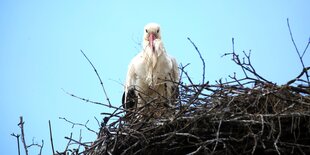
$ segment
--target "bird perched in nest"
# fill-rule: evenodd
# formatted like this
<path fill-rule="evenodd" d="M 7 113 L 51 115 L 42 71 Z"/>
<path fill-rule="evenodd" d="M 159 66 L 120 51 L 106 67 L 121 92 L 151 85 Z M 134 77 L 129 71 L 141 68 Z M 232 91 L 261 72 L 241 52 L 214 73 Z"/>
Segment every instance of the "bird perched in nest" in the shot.
<path fill-rule="evenodd" d="M 123 96 L 123 105 L 125 109 L 142 109 L 148 105 L 149 112 L 160 111 L 163 107 L 172 106 L 173 104 L 178 95 L 178 89 L 179 75 L 178 66 L 175 58 L 172 57 L 167 54 L 163 44 L 161 34 L 161 30 L 159 25 L 155 23 L 148 23 L 144 28 L 143 44 L 143 48 L 131 61 L 129 65 L 125 84 L 125 88 Z"/>

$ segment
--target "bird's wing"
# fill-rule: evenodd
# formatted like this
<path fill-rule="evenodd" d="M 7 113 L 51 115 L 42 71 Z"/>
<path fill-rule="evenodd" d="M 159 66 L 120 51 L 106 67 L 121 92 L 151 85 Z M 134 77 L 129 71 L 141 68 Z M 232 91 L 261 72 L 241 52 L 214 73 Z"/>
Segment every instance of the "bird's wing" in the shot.
<path fill-rule="evenodd" d="M 179 82 L 179 74 L 178 65 L 176 59 L 174 57 L 170 57 L 170 58 L 172 65 L 172 71 L 171 72 L 172 76 L 171 74 L 172 78 L 172 81 L 175 82 Z"/>
<path fill-rule="evenodd" d="M 179 95 L 178 82 L 179 84 L 179 74 L 178 65 L 176 59 L 174 57 L 170 57 L 170 59 L 172 66 L 170 73 L 171 75 L 170 74 L 171 78 L 171 82 L 173 82 L 175 83 L 172 83 L 171 88 L 171 98 L 177 99 Z"/>
<path fill-rule="evenodd" d="M 131 87 L 135 85 L 136 83 L 136 68 L 135 64 L 137 61 L 137 56 L 133 58 L 130 63 L 128 67 L 128 69 L 126 77 L 125 88 L 125 92 L 127 92 L 130 88 Z"/>
<path fill-rule="evenodd" d="M 137 75 L 136 70 L 137 66 L 136 66 L 139 61 L 139 54 L 133 58 L 130 63 L 128 67 L 127 75 L 126 78 L 125 87 L 122 99 L 123 107 L 127 109 L 132 108 L 136 105 L 137 100 L 137 96 L 135 93 L 135 87 L 137 80 Z"/>

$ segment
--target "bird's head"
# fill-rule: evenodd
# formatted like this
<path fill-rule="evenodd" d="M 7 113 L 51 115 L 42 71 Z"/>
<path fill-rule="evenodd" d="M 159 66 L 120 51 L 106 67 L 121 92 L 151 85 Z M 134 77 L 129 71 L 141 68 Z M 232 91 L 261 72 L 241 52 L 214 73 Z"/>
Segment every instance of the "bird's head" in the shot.
<path fill-rule="evenodd" d="M 151 23 L 147 24 L 144 28 L 144 44 L 148 46 L 154 51 L 154 40 L 159 39 L 161 39 L 160 25 L 156 23 Z"/>

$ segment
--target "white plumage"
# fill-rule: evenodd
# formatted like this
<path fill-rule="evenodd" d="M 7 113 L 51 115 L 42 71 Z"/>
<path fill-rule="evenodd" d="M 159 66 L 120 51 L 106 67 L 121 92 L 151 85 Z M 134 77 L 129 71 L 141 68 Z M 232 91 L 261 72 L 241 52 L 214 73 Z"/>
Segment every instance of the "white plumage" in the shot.
<path fill-rule="evenodd" d="M 178 91 L 177 84 L 179 80 L 179 75 L 178 66 L 176 60 L 172 57 L 167 54 L 162 41 L 161 34 L 160 26 L 155 23 L 148 23 L 144 28 L 143 44 L 143 48 L 131 61 L 129 65 L 125 85 L 125 90 L 123 100 L 125 108 L 141 107 L 147 103 L 155 100 L 160 101 L 157 99 L 170 99 L 177 96 Z"/>

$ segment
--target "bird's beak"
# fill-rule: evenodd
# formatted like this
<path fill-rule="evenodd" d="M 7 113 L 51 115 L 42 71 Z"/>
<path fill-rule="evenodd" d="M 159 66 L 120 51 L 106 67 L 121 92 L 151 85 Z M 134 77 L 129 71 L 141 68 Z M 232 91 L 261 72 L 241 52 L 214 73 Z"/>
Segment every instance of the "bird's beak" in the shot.
<path fill-rule="evenodd" d="M 152 33 L 150 33 L 149 36 L 149 44 L 152 50 L 154 51 L 154 47 L 155 49 L 154 44 L 154 40 L 156 39 L 154 34 Z"/>

